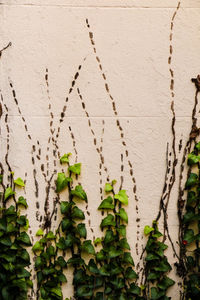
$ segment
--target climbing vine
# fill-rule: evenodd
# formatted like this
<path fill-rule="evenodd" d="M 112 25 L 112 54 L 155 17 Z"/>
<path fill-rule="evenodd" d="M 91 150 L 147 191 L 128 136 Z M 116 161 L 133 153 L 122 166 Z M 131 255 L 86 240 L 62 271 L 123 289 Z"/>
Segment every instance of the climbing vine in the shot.
<path fill-rule="evenodd" d="M 24 181 L 18 177 L 15 181 L 11 172 L 10 177 L 11 184 L 7 187 L 4 183 L 4 177 L 2 173 L 0 176 L 0 184 L 2 188 L 0 195 L 0 299 L 5 300 L 23 300 L 27 299 L 28 291 L 32 286 L 32 282 L 30 278 L 31 275 L 27 268 L 30 264 L 30 256 L 26 249 L 31 243 L 29 235 L 25 232 L 28 230 L 29 224 L 27 217 L 21 214 L 20 209 L 26 209 L 28 205 L 25 198 L 22 196 L 17 197 L 17 193 L 15 190 L 15 186 L 24 187 Z M 1 168 L 3 170 L 2 165 Z"/>
<path fill-rule="evenodd" d="M 185 186 L 187 193 L 186 209 L 182 220 L 182 242 L 180 246 L 182 250 L 183 259 L 185 268 L 184 281 L 185 291 L 185 295 L 186 299 L 199 299 L 200 295 L 200 288 L 199 290 L 200 282 L 200 142 L 195 145 L 195 146 L 192 152 L 188 156 L 188 160 L 187 160 L 189 167 L 188 177 Z"/>
<path fill-rule="evenodd" d="M 146 278 L 144 290 L 145 296 L 146 299 L 155 300 L 167 300 L 171 298 L 166 295 L 169 287 L 175 283 L 172 279 L 167 276 L 167 273 L 172 269 L 169 263 L 167 258 L 164 254 L 164 252 L 168 247 L 164 242 L 158 241 L 163 235 L 158 229 L 157 221 L 153 221 L 152 227 L 146 225 L 144 229 L 144 234 L 148 236 L 148 240 L 145 248 L 146 252 L 145 262 L 146 260 L 145 269 L 145 278 Z"/>

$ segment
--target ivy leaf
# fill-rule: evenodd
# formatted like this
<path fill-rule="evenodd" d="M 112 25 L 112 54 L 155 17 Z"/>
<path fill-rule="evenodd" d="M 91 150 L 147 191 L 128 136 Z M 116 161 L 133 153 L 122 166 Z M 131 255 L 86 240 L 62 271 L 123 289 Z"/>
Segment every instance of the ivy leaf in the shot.
<path fill-rule="evenodd" d="M 81 237 L 86 238 L 87 234 L 87 233 L 86 229 L 85 224 L 81 223 L 77 225 L 77 230 L 80 236 Z"/>
<path fill-rule="evenodd" d="M 188 155 L 188 165 L 192 165 L 197 164 L 200 160 L 200 156 L 196 156 L 195 154 L 191 153 Z"/>
<path fill-rule="evenodd" d="M 90 259 L 88 266 L 88 270 L 92 273 L 97 274 L 99 274 L 99 271 L 95 262 L 94 259 Z"/>
<path fill-rule="evenodd" d="M 141 291 L 140 289 L 136 284 L 132 283 L 130 285 L 130 289 L 128 290 L 131 294 L 139 296 Z"/>
<path fill-rule="evenodd" d="M 124 225 L 119 225 L 118 229 L 117 227 L 117 231 L 122 237 L 126 237 L 126 226 Z"/>
<path fill-rule="evenodd" d="M 9 187 L 7 188 L 6 189 L 4 197 L 5 201 L 6 200 L 10 197 L 14 195 L 16 193 L 11 189 L 13 188 Z"/>
<path fill-rule="evenodd" d="M 49 231 L 46 236 L 47 241 L 48 240 L 52 240 L 56 239 L 56 237 L 53 233 L 52 231 Z"/>
<path fill-rule="evenodd" d="M 125 263 L 130 264 L 133 266 L 134 266 L 134 262 L 130 252 L 124 252 L 123 259 L 121 260 Z"/>
<path fill-rule="evenodd" d="M 126 238 L 124 238 L 120 240 L 119 243 L 119 247 L 123 249 L 127 249 L 130 250 L 130 247 L 128 243 Z"/>
<path fill-rule="evenodd" d="M 72 214 L 71 215 L 72 219 L 81 219 L 81 220 L 85 219 L 85 215 L 84 215 L 83 211 L 76 206 L 75 205 L 72 211 Z"/>
<path fill-rule="evenodd" d="M 194 186 L 198 183 L 198 175 L 194 173 L 190 173 L 190 174 L 186 182 L 185 186 L 186 190 L 188 188 L 190 188 Z"/>
<path fill-rule="evenodd" d="M 72 220 L 71 222 L 71 220 L 67 218 L 63 218 L 61 222 L 62 232 L 63 230 L 63 232 L 67 230 L 72 226 L 73 222 Z"/>
<path fill-rule="evenodd" d="M 186 229 L 186 231 L 185 231 L 183 240 L 187 242 L 188 243 L 192 243 L 195 239 L 194 231 L 191 229 Z"/>
<path fill-rule="evenodd" d="M 0 184 L 2 184 L 3 180 L 3 176 L 4 175 L 0 174 Z"/>
<path fill-rule="evenodd" d="M 110 258 L 114 258 L 119 256 L 123 254 L 123 251 L 121 249 L 117 249 L 114 247 L 110 247 L 109 251 L 108 252 L 108 257 Z"/>
<path fill-rule="evenodd" d="M 62 298 L 63 294 L 62 296 L 62 292 L 61 287 L 55 287 L 51 289 L 51 294 L 60 298 Z"/>
<path fill-rule="evenodd" d="M 64 214 L 68 214 L 69 213 L 72 206 L 72 204 L 66 201 L 62 201 L 60 207 L 61 213 Z"/>
<path fill-rule="evenodd" d="M 128 279 L 134 279 L 138 278 L 138 276 L 134 270 L 133 271 L 132 267 L 128 267 L 125 272 L 125 278 Z"/>
<path fill-rule="evenodd" d="M 102 243 L 102 239 L 98 237 L 98 239 L 97 237 L 94 241 L 94 245 L 97 246 L 97 245 Z"/>
<path fill-rule="evenodd" d="M 40 242 L 38 241 L 36 241 L 36 242 L 32 248 L 32 250 L 34 253 L 38 251 L 42 251 L 44 248 Z"/>
<path fill-rule="evenodd" d="M 93 245 L 92 244 L 91 240 L 86 240 L 88 241 L 84 241 L 81 247 L 81 249 L 85 252 L 89 254 L 91 254 L 95 255 L 95 250 Z"/>
<path fill-rule="evenodd" d="M 4 236 L 6 237 L 1 237 L 0 239 L 0 243 L 6 246 L 10 247 L 12 244 L 12 242 L 9 236 Z"/>
<path fill-rule="evenodd" d="M 100 227 L 103 228 L 107 226 L 115 226 L 116 224 L 114 218 L 114 216 L 110 214 L 108 214 L 102 221 Z"/>
<path fill-rule="evenodd" d="M 106 269 L 106 266 L 102 266 L 99 270 L 100 275 L 103 276 L 110 276 L 110 272 Z"/>
<path fill-rule="evenodd" d="M 105 235 L 104 242 L 106 244 L 108 244 L 114 241 L 115 239 L 115 238 L 114 234 L 112 230 L 107 230 Z"/>
<path fill-rule="evenodd" d="M 158 266 L 156 267 L 154 267 L 154 269 L 155 271 L 166 272 L 170 271 L 172 269 L 170 265 L 167 261 L 167 259 L 163 260 L 160 261 Z"/>
<path fill-rule="evenodd" d="M 126 193 L 126 190 L 120 190 L 119 193 L 114 196 L 114 198 L 119 200 L 119 201 L 125 205 L 128 205 L 128 197 Z"/>
<path fill-rule="evenodd" d="M 58 173 L 57 179 L 56 182 L 56 192 L 58 193 L 65 189 L 67 187 L 68 183 L 72 181 L 72 179 L 68 177 L 66 177 L 65 173 Z"/>
<path fill-rule="evenodd" d="M 71 191 L 71 193 L 72 195 L 77 197 L 81 199 L 86 201 L 87 203 L 87 195 L 85 191 L 84 190 L 81 185 L 77 185 L 74 190 Z"/>
<path fill-rule="evenodd" d="M 68 154 L 64 154 L 60 159 L 60 163 L 62 164 L 65 163 L 69 163 L 69 156 L 73 154 L 70 153 L 66 153 Z"/>
<path fill-rule="evenodd" d="M 124 208 L 120 208 L 119 211 L 120 212 L 115 215 L 121 216 L 120 217 L 121 219 L 127 223 L 128 223 L 128 216 Z"/>
<path fill-rule="evenodd" d="M 41 228 L 39 229 L 38 229 L 37 233 L 36 231 L 36 236 L 43 236 L 44 234 L 43 230 Z"/>
<path fill-rule="evenodd" d="M 162 280 L 158 283 L 158 287 L 163 290 L 167 290 L 169 287 L 175 284 L 175 281 L 166 276 L 164 276 Z"/>
<path fill-rule="evenodd" d="M 79 175 L 80 175 L 81 171 L 81 163 L 76 163 L 78 164 L 75 164 L 69 167 L 68 170 L 73 173 Z"/>
<path fill-rule="evenodd" d="M 21 195 L 18 199 L 18 200 L 17 204 L 20 205 L 24 206 L 26 209 L 28 206 L 28 205 L 25 198 L 22 196 Z"/>
<path fill-rule="evenodd" d="M 157 300 L 161 298 L 161 297 L 165 295 L 165 291 L 159 291 L 157 288 L 153 287 L 151 289 L 151 300 Z"/>
<path fill-rule="evenodd" d="M 114 209 L 113 198 L 110 196 L 108 197 L 107 198 L 103 200 L 98 208 L 99 209 L 112 209 L 112 210 Z"/>
<path fill-rule="evenodd" d="M 198 142 L 195 146 L 196 149 L 200 150 L 200 142 Z"/>
<path fill-rule="evenodd" d="M 19 241 L 27 245 L 27 246 L 31 246 L 31 243 L 30 238 L 26 232 L 21 232 L 18 238 L 16 239 Z"/>
<path fill-rule="evenodd" d="M 25 185 L 24 181 L 19 177 L 15 180 L 14 179 L 14 183 L 19 186 L 22 187 L 26 186 Z"/>
<path fill-rule="evenodd" d="M 105 186 L 105 192 L 111 192 L 113 190 L 113 186 L 109 183 L 106 183 Z"/>
<path fill-rule="evenodd" d="M 147 235 L 151 232 L 154 231 L 154 228 L 147 225 L 146 225 L 144 229 L 144 234 Z"/>
<path fill-rule="evenodd" d="M 56 262 L 56 264 L 57 264 L 63 268 L 66 268 L 67 267 L 67 263 L 62 256 L 59 256 Z"/>
<path fill-rule="evenodd" d="M 193 191 L 189 191 L 187 195 L 187 206 L 191 206 L 192 204 L 196 203 L 197 199 L 196 193 Z"/>

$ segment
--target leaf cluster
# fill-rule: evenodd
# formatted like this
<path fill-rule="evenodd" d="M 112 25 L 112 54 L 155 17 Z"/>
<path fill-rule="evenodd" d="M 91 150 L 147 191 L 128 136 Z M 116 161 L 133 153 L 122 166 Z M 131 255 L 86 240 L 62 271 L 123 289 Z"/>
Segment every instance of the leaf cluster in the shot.
<path fill-rule="evenodd" d="M 26 249 L 27 247 L 31 246 L 30 238 L 26 231 L 30 225 L 25 215 L 21 215 L 19 208 L 27 208 L 27 203 L 25 198 L 21 196 L 16 201 L 16 193 L 11 186 L 13 186 L 17 185 L 23 188 L 24 184 L 23 179 L 19 178 L 16 180 L 11 182 L 12 185 L 4 189 L 4 191 L 1 196 L 2 201 L 0 205 L 0 299 L 5 300 L 26 300 L 29 288 L 32 287 L 31 274 L 27 269 L 30 264 L 30 256 Z M 3 177 L 1 174 L 0 179 L 0 184 L 3 184 Z"/>
<path fill-rule="evenodd" d="M 147 285 L 145 289 L 145 293 L 147 294 L 147 299 L 154 300 L 167 300 L 171 298 L 166 295 L 168 288 L 176 283 L 172 279 L 167 276 L 167 273 L 172 269 L 169 263 L 167 258 L 164 253 L 168 246 L 159 240 L 162 235 L 158 229 L 157 223 L 158 222 L 154 221 L 152 227 L 149 226 L 145 226 L 144 231 L 145 235 L 148 235 L 148 239 L 145 250 L 146 250 L 146 255 L 145 260 L 146 262 L 145 269 Z"/>

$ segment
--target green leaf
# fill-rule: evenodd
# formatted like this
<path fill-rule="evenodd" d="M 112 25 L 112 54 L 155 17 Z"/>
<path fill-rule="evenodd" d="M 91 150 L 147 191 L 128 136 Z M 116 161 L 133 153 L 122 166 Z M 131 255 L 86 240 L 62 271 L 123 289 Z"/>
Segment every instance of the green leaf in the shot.
<path fill-rule="evenodd" d="M 159 256 L 153 253 L 148 253 L 145 259 L 147 261 L 155 260 L 159 260 L 160 259 Z"/>
<path fill-rule="evenodd" d="M 113 198 L 110 196 L 108 197 L 102 201 L 99 207 L 97 208 L 100 209 L 114 209 Z"/>
<path fill-rule="evenodd" d="M 81 199 L 86 201 L 87 203 L 87 197 L 86 193 L 82 187 L 81 185 L 77 185 L 74 190 L 71 191 L 71 193 L 72 195 L 77 197 Z"/>
<path fill-rule="evenodd" d="M 81 219 L 81 220 L 85 219 L 85 216 L 83 211 L 76 206 L 74 206 L 72 212 L 71 216 L 73 220 L 74 219 Z"/>
<path fill-rule="evenodd" d="M 85 252 L 89 254 L 93 254 L 93 255 L 95 254 L 95 250 L 93 245 L 92 244 L 91 240 L 86 240 L 88 241 L 84 241 L 81 247 L 81 249 Z"/>
<path fill-rule="evenodd" d="M 97 237 L 94 241 L 94 244 L 95 246 L 99 244 L 101 244 L 102 240 L 102 239 L 98 237 L 98 239 Z"/>
<path fill-rule="evenodd" d="M 126 193 L 126 190 L 120 190 L 119 193 L 114 196 L 114 198 L 119 200 L 119 201 L 125 205 L 128 205 L 128 197 Z"/>
<path fill-rule="evenodd" d="M 150 272 L 147 277 L 147 280 L 150 280 L 148 281 L 158 279 L 160 276 L 161 275 L 157 272 L 158 273 L 154 272 Z"/>
<path fill-rule="evenodd" d="M 66 268 L 67 267 L 67 263 L 62 256 L 59 256 L 56 262 L 56 264 L 57 264 L 63 268 Z"/>
<path fill-rule="evenodd" d="M 44 248 L 40 242 L 38 241 L 36 241 L 36 242 L 32 248 L 32 250 L 33 252 L 42 251 Z"/>
<path fill-rule="evenodd" d="M 36 256 L 35 265 L 35 266 L 37 269 L 42 267 L 44 264 L 42 259 L 39 255 L 37 258 Z"/>
<path fill-rule="evenodd" d="M 154 270 L 156 271 L 167 272 L 171 270 L 172 269 L 170 265 L 167 261 L 167 259 L 163 260 L 160 261 L 158 266 L 153 268 L 155 269 Z"/>
<path fill-rule="evenodd" d="M 68 183 L 72 181 L 72 179 L 68 177 L 66 177 L 65 173 L 58 173 L 58 174 L 56 182 L 56 192 L 58 193 L 64 190 L 68 185 Z"/>
<path fill-rule="evenodd" d="M 113 190 L 113 186 L 109 183 L 106 183 L 105 186 L 105 192 L 111 192 Z"/>
<path fill-rule="evenodd" d="M 188 191 L 187 198 L 187 206 L 190 206 L 194 204 L 195 202 L 196 204 L 197 198 L 196 193 L 193 191 Z"/>
<path fill-rule="evenodd" d="M 195 239 L 194 231 L 191 229 L 186 229 L 186 231 L 185 231 L 183 240 L 186 241 L 188 242 L 186 243 L 192 243 Z"/>
<path fill-rule="evenodd" d="M 124 225 L 119 225 L 118 229 L 117 227 L 117 231 L 122 237 L 126 237 L 126 226 Z"/>
<path fill-rule="evenodd" d="M 2 184 L 3 180 L 3 176 L 4 175 L 0 174 L 0 184 Z"/>
<path fill-rule="evenodd" d="M 70 153 L 66 153 L 68 154 L 64 154 L 60 159 L 60 163 L 62 164 L 65 163 L 69 163 L 69 156 L 73 154 Z"/>
<path fill-rule="evenodd" d="M 186 182 L 185 186 L 186 190 L 188 188 L 190 188 L 194 186 L 198 183 L 198 175 L 194 173 L 190 173 L 190 174 Z"/>
<path fill-rule="evenodd" d="M 198 142 L 195 146 L 196 149 L 200 150 L 200 142 Z"/>
<path fill-rule="evenodd" d="M 166 276 L 164 276 L 162 280 L 158 283 L 158 287 L 163 290 L 165 290 L 169 288 L 171 286 L 175 284 L 175 281 Z"/>
<path fill-rule="evenodd" d="M 87 233 L 86 229 L 85 224 L 81 223 L 77 225 L 77 230 L 80 236 L 81 237 L 86 238 L 87 234 Z"/>
<path fill-rule="evenodd" d="M 123 259 L 122 258 L 123 263 L 130 264 L 133 266 L 134 266 L 134 262 L 130 252 L 124 252 Z"/>
<path fill-rule="evenodd" d="M 22 187 L 26 186 L 25 185 L 24 181 L 19 177 L 15 180 L 14 179 L 14 183 L 19 186 Z"/>
<path fill-rule="evenodd" d="M 147 225 L 146 225 L 144 229 L 144 234 L 147 235 L 151 232 L 154 231 L 154 228 Z"/>
<path fill-rule="evenodd" d="M 117 249 L 114 247 L 110 247 L 109 251 L 108 252 L 108 257 L 110 258 L 114 258 L 123 254 L 123 251 L 121 249 Z"/>
<path fill-rule="evenodd" d="M 61 299 L 63 295 L 62 296 L 62 292 L 61 287 L 55 287 L 51 289 L 51 294 L 55 296 L 57 296 Z"/>
<path fill-rule="evenodd" d="M 9 236 L 4 236 L 6 237 L 1 237 L 0 239 L 0 243 L 6 246 L 10 247 L 12 244 L 11 240 Z"/>
<path fill-rule="evenodd" d="M 88 270 L 92 273 L 97 274 L 99 274 L 99 271 L 95 262 L 94 259 L 90 259 L 88 266 Z"/>
<path fill-rule="evenodd" d="M 39 229 L 38 229 L 37 233 L 36 231 L 36 236 L 43 236 L 44 234 L 43 230 L 41 228 Z"/>
<path fill-rule="evenodd" d="M 6 200 L 10 197 L 14 195 L 16 193 L 11 189 L 13 188 L 9 187 L 7 188 L 6 189 L 4 197 L 5 201 Z"/>
<path fill-rule="evenodd" d="M 114 234 L 112 230 L 107 230 L 105 235 L 104 242 L 106 244 L 112 243 L 115 239 L 115 238 Z"/>
<path fill-rule="evenodd" d="M 17 204 L 20 205 L 24 206 L 26 209 L 28 206 L 26 200 L 23 196 L 20 196 L 18 199 L 18 200 Z"/>
<path fill-rule="evenodd" d="M 200 160 L 200 156 L 196 156 L 195 154 L 191 153 L 188 155 L 188 165 L 192 165 L 197 164 Z"/>
<path fill-rule="evenodd" d="M 105 276 L 110 276 L 110 272 L 106 269 L 106 266 L 102 266 L 99 270 L 100 275 Z"/>
<path fill-rule="evenodd" d="M 114 216 L 110 214 L 108 214 L 102 221 L 100 227 L 103 228 L 109 226 L 115 226 L 116 224 L 114 218 Z"/>
<path fill-rule="evenodd" d="M 128 223 L 128 216 L 124 208 L 120 208 L 119 211 L 120 212 L 116 214 L 119 215 L 121 219 L 127 223 Z"/>
<path fill-rule="evenodd" d="M 53 233 L 52 231 L 49 231 L 46 236 L 47 240 L 52 240 L 56 239 L 56 237 Z"/>
<path fill-rule="evenodd" d="M 72 205 L 72 204 L 66 201 L 62 201 L 60 207 L 62 215 L 63 214 L 68 214 L 70 212 Z"/>
<path fill-rule="evenodd" d="M 132 283 L 130 285 L 130 289 L 128 290 L 131 294 L 139 296 L 141 291 L 140 289 L 136 284 Z"/>
<path fill-rule="evenodd" d="M 138 276 L 134 270 L 133 271 L 132 267 L 128 267 L 125 272 L 125 278 L 128 279 L 134 279 L 138 278 Z"/>
<path fill-rule="evenodd" d="M 73 221 L 72 221 L 68 218 L 63 218 L 61 222 L 62 232 L 63 230 L 63 232 L 67 230 L 71 227 L 72 227 Z"/>
<path fill-rule="evenodd" d="M 26 232 L 21 232 L 18 238 L 16 239 L 19 241 L 27 245 L 27 246 L 31 246 L 31 243 L 30 238 Z"/>
<path fill-rule="evenodd" d="M 165 292 L 163 291 L 159 291 L 157 288 L 153 287 L 151 289 L 151 300 L 157 300 L 161 298 L 161 297 L 165 295 Z"/>
<path fill-rule="evenodd" d="M 81 171 L 81 163 L 76 163 L 78 164 L 75 164 L 69 167 L 68 170 L 73 173 L 79 175 L 80 175 Z"/>
<path fill-rule="evenodd" d="M 58 281 L 62 283 L 66 283 L 67 281 L 67 280 L 66 276 L 62 273 L 63 274 L 58 275 Z"/>
<path fill-rule="evenodd" d="M 120 240 L 119 243 L 119 247 L 123 249 L 127 249 L 130 250 L 130 247 L 128 243 L 126 238 L 124 238 Z"/>

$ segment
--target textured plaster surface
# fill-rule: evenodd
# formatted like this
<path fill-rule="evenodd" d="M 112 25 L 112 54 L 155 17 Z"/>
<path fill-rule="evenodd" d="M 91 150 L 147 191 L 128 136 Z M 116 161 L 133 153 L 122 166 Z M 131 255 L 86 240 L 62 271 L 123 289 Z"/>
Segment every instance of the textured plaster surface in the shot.
<path fill-rule="evenodd" d="M 187 0 L 179 2 L 174 0 L 34 0 L 2 0 L 0 7 L 1 49 L 11 41 L 12 46 L 3 52 L 0 62 L 0 86 L 3 102 L 3 115 L 1 119 L 1 158 L 3 162 L 9 142 L 8 156 L 10 164 L 16 175 L 26 179 L 25 192 L 29 206 L 28 211 L 32 239 L 36 240 L 35 233 L 43 221 L 47 181 L 54 170 L 61 170 L 58 160 L 59 153 L 73 152 L 72 161 L 83 162 L 81 182 L 87 192 L 89 201 L 86 219 L 89 237 L 93 239 L 101 234 L 99 227 L 101 214 L 96 210 L 103 196 L 100 190 L 108 178 L 118 180 L 118 188 L 122 182 L 129 196 L 128 212 L 129 216 L 128 238 L 136 266 L 142 267 L 141 253 L 147 239 L 143 235 L 143 228 L 157 216 L 163 186 L 166 166 L 166 148 L 168 143 L 170 149 L 173 139 L 171 128 L 172 119 L 171 102 L 174 101 L 176 138 L 175 147 L 178 160 L 177 173 L 179 168 L 183 150 L 180 146 L 180 139 L 184 148 L 190 130 L 195 88 L 189 80 L 200 72 L 200 2 L 196 0 Z M 178 179 L 172 189 L 168 210 L 168 221 L 170 234 L 175 246 L 177 241 L 177 195 Z M 57 143 L 59 148 L 55 156 L 54 145 L 47 140 L 56 134 L 60 127 Z M 64 296 L 68 297 L 73 293 L 69 275 L 68 283 L 64 289 Z M 179 298 L 179 289 L 176 285 L 169 292 L 173 300 Z M 173 265 L 176 261 L 168 239 L 169 262 Z M 53 207 L 54 191 L 50 191 L 50 211 Z M 40 188 L 37 197 L 33 172 Z M 45 166 L 46 178 L 40 168 L 43 162 Z M 170 276 L 176 278 L 174 268 Z M 66 104 L 65 114 L 60 116 Z"/>

